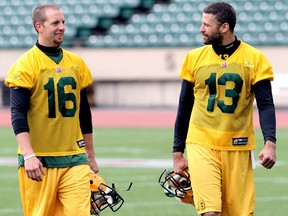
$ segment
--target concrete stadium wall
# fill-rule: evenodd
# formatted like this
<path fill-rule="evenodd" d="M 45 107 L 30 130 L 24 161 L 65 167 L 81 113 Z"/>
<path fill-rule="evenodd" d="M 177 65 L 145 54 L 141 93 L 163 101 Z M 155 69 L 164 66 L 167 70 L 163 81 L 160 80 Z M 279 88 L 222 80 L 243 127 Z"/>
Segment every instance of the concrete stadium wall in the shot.
<path fill-rule="evenodd" d="M 155 48 L 107 49 L 74 48 L 69 50 L 79 55 L 85 60 L 93 75 L 94 83 L 90 100 L 100 107 L 162 107 L 177 107 L 178 99 L 181 81 L 178 73 L 183 60 L 187 53 L 191 48 Z M 275 74 L 275 81 L 272 83 L 276 106 L 284 106 L 288 107 L 288 102 L 287 98 L 288 92 L 288 84 L 287 47 L 256 47 L 266 55 L 271 62 L 273 66 Z M 1 61 L 0 80 L 3 81 L 10 67 L 17 58 L 23 54 L 26 50 L 0 50 Z M 0 100 L 0 106 L 3 105 L 3 100 Z M 3 87 L 0 91 L 3 97 Z"/>

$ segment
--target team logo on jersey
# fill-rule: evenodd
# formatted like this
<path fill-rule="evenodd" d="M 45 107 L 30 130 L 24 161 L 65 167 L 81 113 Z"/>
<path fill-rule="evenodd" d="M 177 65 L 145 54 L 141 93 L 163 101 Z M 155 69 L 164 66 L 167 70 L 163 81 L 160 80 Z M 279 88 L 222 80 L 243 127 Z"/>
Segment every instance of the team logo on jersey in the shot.
<path fill-rule="evenodd" d="M 246 60 L 245 65 L 250 66 L 254 66 L 254 64 L 249 61 L 247 61 Z"/>
<path fill-rule="evenodd" d="M 248 143 L 248 137 L 242 137 L 238 138 L 233 138 L 232 140 L 232 144 L 235 145 L 247 145 Z"/>
<path fill-rule="evenodd" d="M 62 66 L 61 68 L 60 66 L 56 68 L 57 73 L 61 73 L 62 71 Z"/>
<path fill-rule="evenodd" d="M 75 65 L 74 68 L 77 72 L 80 72 L 81 69 L 79 65 Z"/>
<path fill-rule="evenodd" d="M 83 140 L 78 140 L 77 143 L 79 147 L 80 148 L 86 147 L 85 146 L 85 141 Z"/>
<path fill-rule="evenodd" d="M 228 66 L 228 62 L 224 62 L 223 64 L 222 62 L 222 68 L 227 68 Z"/>

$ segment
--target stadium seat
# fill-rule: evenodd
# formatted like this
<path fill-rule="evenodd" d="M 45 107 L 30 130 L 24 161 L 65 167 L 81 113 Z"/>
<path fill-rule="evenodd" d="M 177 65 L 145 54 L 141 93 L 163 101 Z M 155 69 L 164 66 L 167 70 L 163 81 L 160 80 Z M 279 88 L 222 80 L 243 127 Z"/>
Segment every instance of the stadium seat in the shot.
<path fill-rule="evenodd" d="M 52 0 L 49 1 L 60 5 L 65 15 L 66 21 L 66 37 L 71 41 L 80 39 L 87 43 L 81 45 L 89 47 L 126 47 L 134 46 L 138 47 L 155 46 L 195 46 L 202 45 L 202 38 L 199 29 L 201 22 L 203 9 L 209 0 L 171 0 L 167 1 L 147 0 Z M 287 39 L 288 25 L 288 0 L 265 0 L 257 1 L 227 0 L 236 8 L 238 19 L 235 29 L 236 35 L 241 39 L 248 42 L 253 45 L 288 45 Z M 35 31 L 31 25 L 31 14 L 32 10 L 38 3 L 38 1 L 28 0 L 2 0 L 0 2 L 0 48 L 4 48 L 10 45 L 14 48 L 18 47 L 28 46 Z M 72 46 L 68 41 L 64 45 Z M 7 43 L 1 42 L 8 39 Z"/>

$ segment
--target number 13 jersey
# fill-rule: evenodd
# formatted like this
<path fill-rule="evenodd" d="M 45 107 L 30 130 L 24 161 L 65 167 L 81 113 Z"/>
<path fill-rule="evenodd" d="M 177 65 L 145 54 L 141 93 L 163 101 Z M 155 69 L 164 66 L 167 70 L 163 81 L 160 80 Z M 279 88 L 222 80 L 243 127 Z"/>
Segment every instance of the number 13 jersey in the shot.
<path fill-rule="evenodd" d="M 186 142 L 203 145 L 213 149 L 222 150 L 250 150 L 256 147 L 253 122 L 253 110 L 254 94 L 251 87 L 259 81 L 267 79 L 273 80 L 272 66 L 267 59 L 262 53 L 246 43 L 241 42 L 237 50 L 228 58 L 224 60 L 214 52 L 212 45 L 207 45 L 191 51 L 187 55 L 183 63 L 180 73 L 181 78 L 190 82 L 194 83 L 194 95 L 195 99 L 190 121 Z"/>
<path fill-rule="evenodd" d="M 63 49 L 63 57 L 58 65 L 36 46 L 34 46 L 15 62 L 12 66 L 5 81 L 6 86 L 11 87 L 18 87 L 30 89 L 31 91 L 30 105 L 28 113 L 28 121 L 30 132 L 30 137 L 33 149 L 37 156 L 62 156 L 73 155 L 85 152 L 83 137 L 81 132 L 79 119 L 80 97 L 80 91 L 92 83 L 92 77 L 90 71 L 83 60 L 78 56 Z M 18 147 L 18 153 L 22 154 L 21 149 Z"/>

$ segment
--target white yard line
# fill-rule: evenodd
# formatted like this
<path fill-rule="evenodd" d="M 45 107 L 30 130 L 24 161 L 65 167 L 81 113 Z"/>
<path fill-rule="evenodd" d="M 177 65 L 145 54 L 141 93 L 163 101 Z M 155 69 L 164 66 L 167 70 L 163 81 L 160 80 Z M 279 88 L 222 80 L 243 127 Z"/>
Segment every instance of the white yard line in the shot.
<path fill-rule="evenodd" d="M 22 209 L 20 208 L 15 208 L 11 209 L 7 208 L 8 209 L 0 209 L 0 215 L 6 213 L 4 214 L 8 214 L 9 212 L 9 214 L 14 213 L 21 213 L 22 211 Z"/>
<path fill-rule="evenodd" d="M 117 167 L 138 168 L 167 168 L 172 167 L 172 160 L 164 159 L 137 159 L 117 158 L 97 158 L 97 162 L 99 166 L 106 167 Z M 17 165 L 17 158 L 7 157 L 3 157 L 1 158 L 0 159 L 0 166 L 13 166 Z"/>
<path fill-rule="evenodd" d="M 115 167 L 136 168 L 168 168 L 172 167 L 172 158 L 171 160 L 167 159 L 145 159 L 141 158 L 137 159 L 121 158 L 97 158 L 98 165 L 104 167 Z M 17 158 L 9 157 L 1 157 L 0 160 L 0 166 L 13 166 L 17 165 Z M 277 161 L 276 165 L 274 166 L 288 166 L 288 161 Z M 256 161 L 256 167 L 260 167 L 259 161 Z"/>

